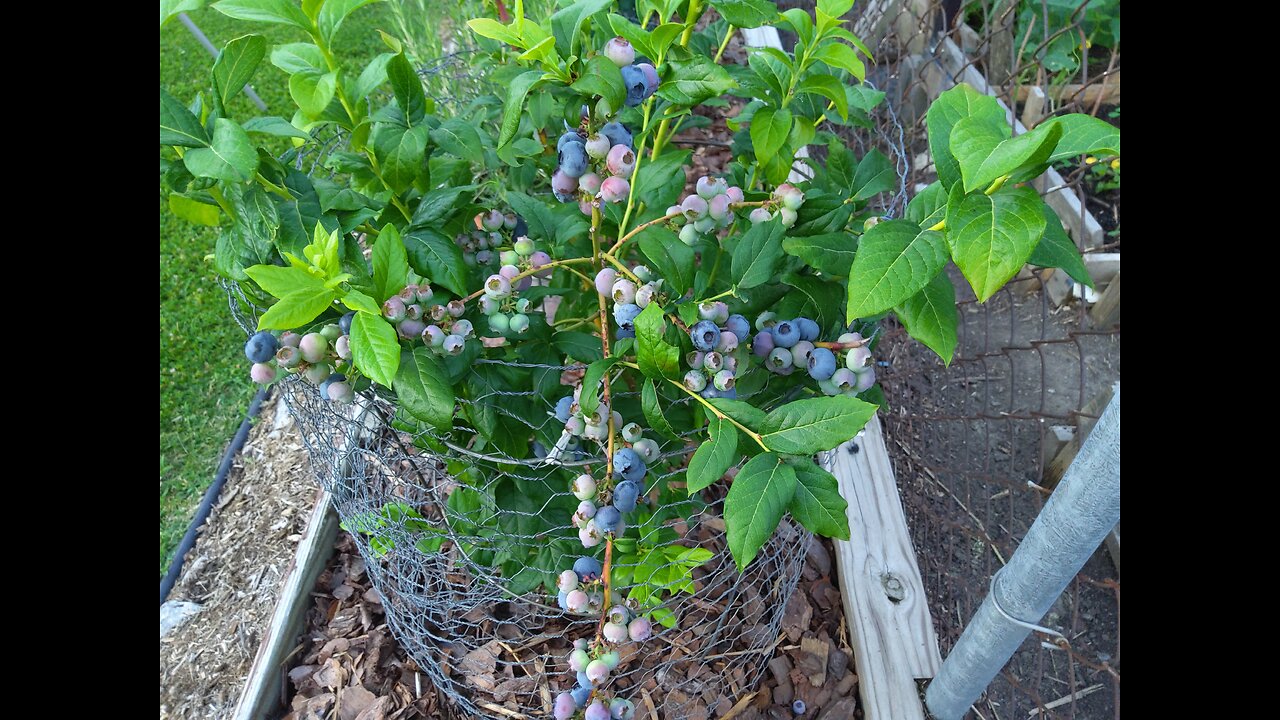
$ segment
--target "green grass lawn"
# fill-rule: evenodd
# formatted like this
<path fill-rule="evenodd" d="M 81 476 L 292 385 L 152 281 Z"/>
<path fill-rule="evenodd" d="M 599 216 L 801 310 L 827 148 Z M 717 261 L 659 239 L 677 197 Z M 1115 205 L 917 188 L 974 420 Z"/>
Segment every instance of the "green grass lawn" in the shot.
<path fill-rule="evenodd" d="M 160 575 L 164 573 L 205 489 L 212 481 L 221 456 L 242 419 L 254 390 L 242 350 L 245 337 L 233 320 L 210 260 L 218 230 L 192 225 L 171 215 L 162 195 L 160 215 Z M 207 91 L 213 59 L 176 18 L 160 30 L 160 85 L 180 100 L 189 102 L 200 91 Z M 357 74 L 367 59 L 386 49 L 375 30 L 394 31 L 385 6 L 376 5 L 360 10 L 343 24 L 335 53 L 349 71 Z M 217 48 L 238 36 L 251 32 L 263 35 L 273 44 L 306 40 L 301 31 L 280 25 L 255 25 L 230 19 L 214 10 L 205 9 L 189 15 Z M 271 114 L 291 118 L 295 108 L 288 95 L 286 74 L 264 61 L 251 82 Z M 241 122 L 259 113 L 242 93 L 228 106 L 228 114 Z"/>

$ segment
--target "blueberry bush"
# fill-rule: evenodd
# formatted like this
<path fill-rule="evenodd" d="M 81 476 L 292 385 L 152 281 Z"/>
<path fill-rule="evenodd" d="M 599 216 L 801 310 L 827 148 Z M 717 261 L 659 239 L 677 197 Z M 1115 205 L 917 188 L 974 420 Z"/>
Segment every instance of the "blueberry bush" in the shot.
<path fill-rule="evenodd" d="M 901 218 L 880 217 L 870 200 L 901 188 L 892 161 L 874 148 L 858 156 L 829 128 L 864 125 L 885 96 L 862 83 L 869 52 L 842 22 L 852 0 L 820 0 L 815 11 L 779 10 L 768 0 L 640 1 L 630 20 L 606 0 L 566 2 L 548 18 L 528 18 L 517 1 L 507 23 L 484 17 L 469 22 L 506 97 L 478 101 L 449 118 L 440 117 L 398 40 L 384 34 L 388 50 L 362 68 L 338 65 L 331 44 L 339 25 L 368 0 L 220 0 L 213 8 L 246 21 L 292 25 L 308 40 L 270 48 L 253 33 L 230 41 L 214 64 L 209 92 L 180 100 L 160 89 L 161 180 L 175 214 L 221 229 L 213 266 L 262 312 L 245 347 L 251 380 L 265 384 L 295 376 L 337 407 L 365 396 L 391 400 L 398 409 L 392 423 L 427 451 L 447 458 L 454 447 L 553 469 L 567 493 L 514 483 L 505 497 L 481 497 L 480 484 L 455 491 L 448 502 L 503 506 L 517 497 L 529 533 L 555 541 L 541 548 L 503 548 L 496 528 L 466 530 L 491 541 L 471 554 L 509 580 L 512 594 L 543 590 L 564 612 L 599 619 L 595 639 L 580 639 L 568 660 L 580 687 L 555 699 L 555 717 L 631 718 L 631 703 L 599 692 L 619 660 L 617 646 L 679 623 L 663 600 L 694 588 L 688 577 L 711 553 L 636 531 L 678 521 L 676 508 L 731 476 L 722 506 L 727 545 L 740 571 L 753 561 L 785 515 L 814 533 L 848 539 L 846 501 L 813 456 L 856 436 L 881 402 L 873 354 L 878 325 L 890 314 L 948 363 L 956 347 L 955 289 L 945 268 L 952 262 L 984 302 L 1028 263 L 1059 268 L 1088 283 L 1077 249 L 1029 183 L 1054 162 L 1084 154 L 1119 155 L 1119 131 L 1089 116 L 1063 115 L 1014 138 L 997 101 L 962 85 L 941 95 L 927 113 L 929 142 L 939 179 L 912 198 Z M 685 192 L 690 153 L 671 141 L 700 105 L 724 105 L 725 95 L 749 101 L 734 119 L 733 160 L 722 177 L 701 177 Z M 382 554 L 393 548 L 389 525 L 413 530 L 421 552 L 438 552 L 448 540 L 411 504 L 396 502 L 345 522 Z M 288 75 L 293 117 L 231 118 L 223 109 L 265 60 Z M 799 37 L 793 53 L 761 48 L 741 67 L 720 62 L 734 28 L 785 26 Z M 797 149 L 819 143 L 827 151 L 805 182 L 788 182 Z M 695 27 L 708 6 L 723 18 L 702 31 Z"/>

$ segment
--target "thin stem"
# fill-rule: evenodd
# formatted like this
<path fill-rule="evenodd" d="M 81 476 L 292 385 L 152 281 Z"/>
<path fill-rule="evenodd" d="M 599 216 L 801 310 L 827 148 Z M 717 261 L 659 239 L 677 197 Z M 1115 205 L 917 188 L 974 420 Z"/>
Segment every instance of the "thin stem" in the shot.
<path fill-rule="evenodd" d="M 769 447 L 765 444 L 761 436 L 722 412 L 699 394 L 690 390 L 682 383 L 666 377 L 667 381 L 695 399 L 701 403 L 716 416 L 731 423 L 755 441 L 764 451 L 770 451 Z M 639 370 L 639 366 L 634 363 L 622 361 L 616 364 Z"/>
<path fill-rule="evenodd" d="M 548 263 L 544 265 L 521 272 L 509 279 L 513 283 L 526 277 L 529 277 L 548 269 L 578 263 L 592 262 L 592 259 L 586 258 L 567 258 Z M 463 298 L 461 302 L 466 303 L 476 299 L 485 293 L 482 289 Z"/>
<path fill-rule="evenodd" d="M 996 179 L 984 192 L 985 195 L 989 196 L 1000 190 L 1009 179 L 1011 175 L 1005 175 Z"/>
<path fill-rule="evenodd" d="M 287 200 L 294 200 L 293 196 L 288 190 L 273 183 L 264 177 L 260 172 L 256 174 L 256 179 L 269 191 Z"/>
<path fill-rule="evenodd" d="M 732 287 L 731 289 L 722 292 L 712 297 L 697 301 L 697 304 L 712 302 L 728 296 L 736 296 L 735 291 Z M 719 261 L 719 256 L 717 256 L 717 266 Z M 714 268 L 713 270 L 713 276 L 714 274 Z"/>
<path fill-rule="evenodd" d="M 689 0 L 688 13 L 688 18 L 686 21 L 686 26 L 680 40 L 680 45 L 687 47 L 690 41 L 691 36 L 695 26 L 703 10 L 700 0 Z"/>
<path fill-rule="evenodd" d="M 813 343 L 815 347 L 822 347 L 834 350 L 843 350 L 852 349 L 865 346 L 869 344 L 870 340 L 864 339 L 860 341 L 846 342 L 827 342 L 821 341 Z"/>
<path fill-rule="evenodd" d="M 222 210 L 231 220 L 235 221 L 236 215 L 234 211 L 231 207 L 219 188 L 215 185 L 209 187 L 209 192 Z"/>
<path fill-rule="evenodd" d="M 718 65 L 736 28 L 734 25 L 730 24 L 728 27 L 723 39 L 713 60 Z"/>
<path fill-rule="evenodd" d="M 620 272 L 637 285 L 644 285 L 643 281 L 613 255 L 608 252 L 602 252 L 599 256 L 610 263 Z"/>
<path fill-rule="evenodd" d="M 636 161 L 629 179 L 629 189 L 627 205 L 619 228 L 620 233 L 624 232 L 634 208 L 638 174 L 644 155 L 644 144 L 647 139 L 647 132 L 650 118 L 650 114 L 654 101 L 652 97 L 644 103 L 643 118 L 641 132 L 641 143 L 635 156 Z"/>
<path fill-rule="evenodd" d="M 652 226 L 680 217 L 684 213 L 671 213 L 658 218 L 644 223 L 636 227 L 619 238 L 619 240 L 611 247 L 606 252 L 611 255 L 618 252 L 624 244 L 633 237 L 644 230 Z"/>
<path fill-rule="evenodd" d="M 613 533 L 608 533 L 606 537 L 605 559 L 602 571 L 603 593 L 604 600 L 601 615 L 597 625 L 596 641 L 597 645 L 603 643 L 602 632 L 611 602 L 611 581 L 610 577 L 613 543 Z"/>

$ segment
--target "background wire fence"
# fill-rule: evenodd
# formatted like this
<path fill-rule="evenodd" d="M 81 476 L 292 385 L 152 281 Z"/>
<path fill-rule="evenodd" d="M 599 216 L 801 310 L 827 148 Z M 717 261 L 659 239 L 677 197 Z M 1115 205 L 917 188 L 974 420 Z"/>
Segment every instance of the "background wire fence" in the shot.
<path fill-rule="evenodd" d="M 1086 424 L 1101 412 L 1081 411 L 1120 378 L 1120 327 L 1095 327 L 1084 301 L 1072 298 L 1071 284 L 1044 271 L 1029 272 L 982 305 L 977 302 L 961 275 L 950 267 L 959 302 L 959 345 L 950 368 L 891 322 L 877 350 L 878 374 L 890 406 L 883 420 L 944 658 L 989 590 L 991 577 L 1013 553 L 1052 489 L 1045 470 L 1058 445 L 1051 427 Z M 987 81 L 1017 117 L 1032 121 L 1070 112 L 1090 113 L 1119 124 L 1118 2 L 1114 38 L 1099 36 L 1100 3 L 1044 1 L 960 3 L 893 0 L 862 4 L 851 13 L 849 27 L 872 47 L 876 61 L 867 78 L 885 91 L 897 116 L 880 115 L 881 130 L 869 139 L 883 143 L 887 126 L 902 125 L 911 186 L 916 190 L 937 178 L 929 161 L 924 112 L 937 93 L 963 81 Z M 1119 571 L 1102 550 L 1086 566 L 1042 623 L 1066 636 L 1066 647 L 1034 632 L 974 707 L 981 718 L 1119 718 L 1120 708 Z M 1119 251 L 1119 191 L 1104 188 L 1089 165 L 1061 167 L 1061 181 L 1038 186 L 1042 193 L 1071 193 L 1079 201 L 1078 218 L 1058 211 L 1081 250 L 1088 254 Z M 1047 35 L 1031 25 L 1034 18 L 1050 20 Z M 1045 92 L 1043 107 L 1028 109 L 1039 97 L 1032 85 Z M 1062 67 L 1062 57 L 1074 53 L 1076 68 Z"/>

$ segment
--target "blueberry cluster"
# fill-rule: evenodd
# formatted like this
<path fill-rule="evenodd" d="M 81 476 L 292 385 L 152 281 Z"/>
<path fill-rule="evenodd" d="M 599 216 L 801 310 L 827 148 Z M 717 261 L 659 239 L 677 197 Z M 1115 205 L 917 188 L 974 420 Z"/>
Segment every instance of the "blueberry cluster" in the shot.
<path fill-rule="evenodd" d="M 612 268 L 605 268 L 599 271 L 595 278 L 595 285 L 598 292 L 613 302 L 613 315 L 618 327 L 615 333 L 616 339 L 635 338 L 634 319 L 652 302 L 662 299 L 663 279 L 655 277 L 651 270 L 644 265 L 634 267 L 631 272 L 642 284 L 625 277 L 619 278 L 616 270 Z"/>
<path fill-rule="evenodd" d="M 785 183 L 776 188 L 772 195 L 772 210 L 768 207 L 755 208 L 749 215 L 749 220 L 754 224 L 767 221 L 775 217 L 781 217 L 783 226 L 790 229 L 798 219 L 798 210 L 804 202 L 804 193 L 791 184 Z"/>
<path fill-rule="evenodd" d="M 695 188 L 696 192 L 688 196 L 678 205 L 667 208 L 667 215 L 678 215 L 672 221 L 675 225 L 680 226 L 679 237 L 686 245 L 693 245 L 702 237 L 716 230 L 730 226 L 735 219 L 730 204 L 743 202 L 744 198 L 742 188 L 735 186 L 729 186 L 724 179 L 704 176 L 697 180 Z"/>
<path fill-rule="evenodd" d="M 439 354 L 456 355 L 463 351 L 466 339 L 476 336 L 472 323 L 464 318 L 465 306 L 461 300 L 453 300 L 444 305 L 426 305 L 434 296 L 431 286 L 409 284 L 396 295 L 388 299 L 382 306 L 382 316 L 395 325 L 401 338 L 412 341 L 419 338 L 430 348 Z"/>
<path fill-rule="evenodd" d="M 694 349 L 686 358 L 690 369 L 682 379 L 686 388 L 707 398 L 718 397 L 735 400 L 737 394 L 735 383 L 740 366 L 745 370 L 747 342 L 751 339 L 749 322 L 741 314 L 730 315 L 724 302 L 709 302 L 698 305 L 700 321 L 691 326 L 689 333 Z"/>
<path fill-rule="evenodd" d="M 475 229 L 455 236 L 455 242 L 463 251 L 464 262 L 470 267 L 493 263 L 498 251 L 508 242 L 507 238 L 517 238 L 527 235 L 527 226 L 522 218 L 511 212 L 503 213 L 497 209 L 477 214 L 474 219 Z"/>
<path fill-rule="evenodd" d="M 593 692 L 622 661 L 618 650 L 608 647 L 628 641 L 642 642 L 652 637 L 652 623 L 647 618 L 636 616 L 621 602 L 616 593 L 611 593 L 611 604 L 601 631 L 604 643 L 593 643 L 584 638 L 576 640 L 567 660 L 571 671 L 576 674 L 577 685 L 573 690 L 559 694 L 554 705 L 554 717 L 560 720 L 569 720 L 580 710 L 585 709 L 585 718 L 597 718 L 601 720 L 632 720 L 635 710 L 632 701 L 616 698 L 608 702 L 601 698 L 592 699 Z M 561 608 L 577 614 L 599 615 L 603 607 L 603 569 L 598 560 L 590 557 L 579 557 L 572 568 L 561 573 L 557 580 L 558 601 Z"/>
<path fill-rule="evenodd" d="M 655 67 L 643 58 L 638 63 L 634 49 L 627 39 L 619 36 L 608 41 L 604 49 L 604 54 L 620 69 L 626 91 L 625 106 L 632 107 L 638 105 L 657 91 L 659 84 L 659 78 Z"/>
<path fill-rule="evenodd" d="M 756 319 L 757 334 L 752 344 L 752 353 L 763 359 L 767 369 L 781 375 L 789 375 L 798 368 L 806 370 L 824 392 L 829 395 L 861 393 L 875 384 L 872 356 L 859 333 L 848 333 L 841 335 L 834 344 L 834 349 L 817 344 L 821 329 L 812 319 L 802 317 L 791 320 L 778 320 L 775 313 L 765 312 Z M 839 355 L 843 351 L 843 360 Z"/>
<path fill-rule="evenodd" d="M 498 272 L 488 277 L 484 285 L 484 293 L 479 300 L 480 310 L 487 316 L 490 330 L 499 333 L 512 332 L 523 335 L 531 323 L 527 313 L 533 308 L 530 300 L 517 297 L 519 291 L 527 289 L 533 284 L 535 278 L 546 278 L 551 276 L 551 267 L 529 275 L 525 274 L 543 267 L 552 262 L 549 254 L 536 248 L 535 243 L 525 235 L 516 238 L 510 249 L 500 251 L 498 258 L 502 264 Z"/>
<path fill-rule="evenodd" d="M 589 473 L 580 474 L 571 483 L 570 490 L 580 502 L 572 517 L 572 522 L 579 530 L 579 538 L 584 547 L 591 548 L 599 544 L 607 533 L 619 535 L 625 532 L 624 514 L 634 511 L 644 491 L 644 481 L 647 471 L 647 464 L 658 459 L 660 451 L 656 441 L 642 436 L 642 430 L 637 423 L 627 423 L 620 431 L 623 440 L 631 445 L 616 450 L 613 457 L 613 482 L 601 484 Z M 565 396 L 557 406 L 557 418 L 578 408 L 572 396 Z M 565 429 L 571 433 L 576 429 L 578 415 L 571 415 Z M 608 430 L 605 426 L 603 433 L 593 432 L 607 437 Z M 602 497 L 606 492 L 610 496 L 607 501 Z M 620 416 L 615 418 L 615 422 L 620 424 Z"/>
<path fill-rule="evenodd" d="M 279 368 L 303 376 L 318 386 L 322 398 L 339 402 L 350 402 L 354 397 L 354 390 L 346 376 L 337 371 L 350 363 L 351 353 L 349 336 L 350 320 L 345 316 L 339 324 L 326 325 L 318 331 L 302 335 L 286 331 L 278 338 L 269 331 L 259 331 L 249 338 L 245 346 L 246 357 L 253 363 L 250 374 L 253 381 L 260 384 L 268 384 L 276 380 Z"/>

